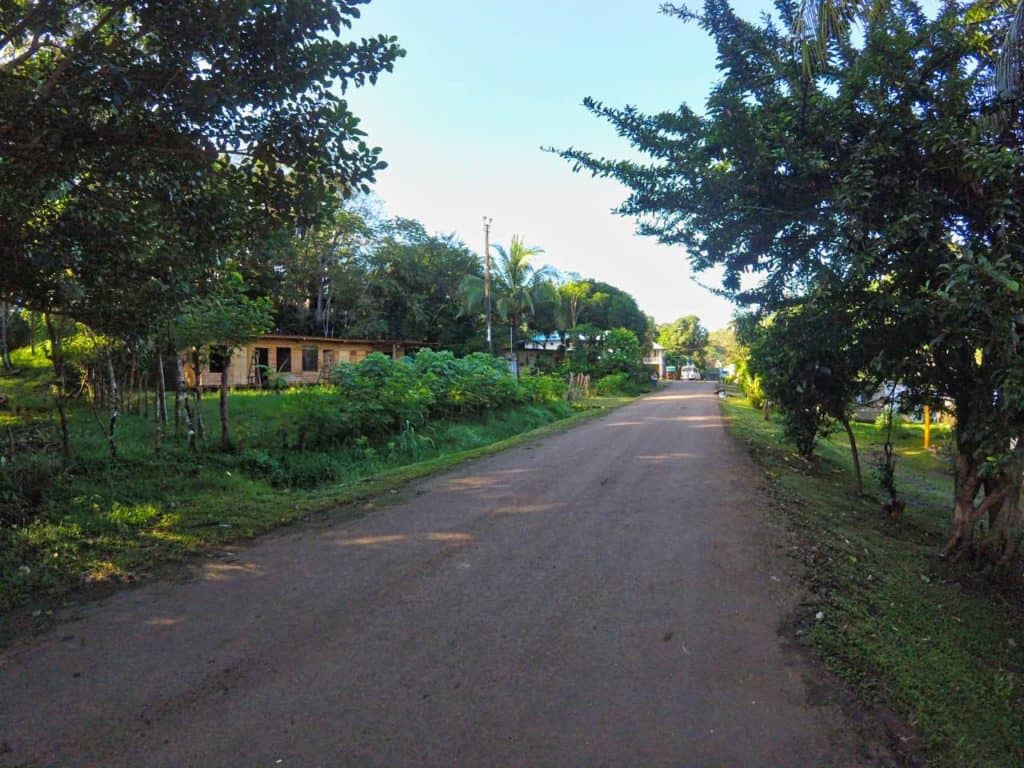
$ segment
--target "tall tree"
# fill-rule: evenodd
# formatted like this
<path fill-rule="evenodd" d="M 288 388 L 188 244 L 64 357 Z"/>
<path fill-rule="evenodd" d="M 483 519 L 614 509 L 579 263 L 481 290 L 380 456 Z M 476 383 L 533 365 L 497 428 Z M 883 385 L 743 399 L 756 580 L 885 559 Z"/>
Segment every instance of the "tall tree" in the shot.
<path fill-rule="evenodd" d="M 567 312 L 567 321 L 569 329 L 576 327 L 580 321 L 580 313 L 584 306 L 586 300 L 591 294 L 592 284 L 586 281 L 576 279 L 565 283 L 559 286 L 558 291 Z"/>
<path fill-rule="evenodd" d="M 500 245 L 492 245 L 498 257 L 492 267 L 491 288 L 496 312 L 509 328 L 511 350 L 515 351 L 523 323 L 532 316 L 537 303 L 551 298 L 553 271 L 547 264 L 536 268 L 532 263 L 533 257 L 544 252 L 538 247 L 527 247 L 519 236 L 513 236 L 509 250 Z M 484 295 L 483 277 L 472 275 L 462 280 L 460 292 L 467 307 L 476 309 L 483 305 Z"/>
<path fill-rule="evenodd" d="M 0 299 L 0 364 L 6 372 L 12 370 L 13 366 L 10 355 L 11 347 L 11 329 L 13 314 L 12 310 L 13 306 L 10 302 Z"/>
<path fill-rule="evenodd" d="M 727 327 L 708 332 L 708 338 L 705 350 L 705 356 L 708 361 L 716 361 L 721 365 L 736 364 L 743 355 L 744 351 L 737 336 L 734 324 L 730 323 Z"/>
<path fill-rule="evenodd" d="M 346 335 L 358 317 L 357 308 L 366 289 L 367 273 L 364 261 L 375 241 L 375 230 L 356 209 L 346 204 L 340 206 L 325 219 L 313 225 L 286 232 L 264 241 L 263 248 L 254 255 L 261 263 L 246 271 L 259 273 L 256 285 L 274 299 L 277 311 L 276 326 L 282 332 L 328 336 Z"/>
<path fill-rule="evenodd" d="M 0 190 L 0 295 L 33 310 L 74 318 L 117 338 L 149 336 L 152 325 L 165 322 L 207 277 L 275 230 L 316 220 L 339 193 L 366 187 L 382 164 L 377 149 L 370 147 L 342 95 L 348 87 L 373 82 L 403 54 L 393 37 L 380 36 L 355 42 L 341 39 L 366 0 L 287 0 L 283 1 L 155 3 L 148 0 L 16 1 L 0 5 Z M 55 376 L 63 381 L 57 324 L 49 322 Z"/>
<path fill-rule="evenodd" d="M 588 290 L 586 295 L 582 298 L 578 315 L 578 323 L 587 323 L 606 330 L 620 327 L 630 330 L 640 338 L 644 337 L 647 327 L 646 315 L 642 312 L 633 296 L 619 288 L 604 282 L 589 279 L 584 282 Z"/>
<path fill-rule="evenodd" d="M 478 257 L 452 235 L 431 235 L 419 221 L 398 218 L 384 223 L 377 242 L 370 250 L 364 262 L 367 278 L 360 324 L 368 335 L 394 339 L 412 339 L 432 342 L 463 350 L 475 334 L 475 318 L 461 312 L 462 302 L 460 287 L 467 277 L 482 278 L 482 267 Z"/>
<path fill-rule="evenodd" d="M 338 191 L 365 187 L 380 167 L 379 151 L 368 146 L 342 94 L 346 88 L 373 81 L 403 53 L 393 38 L 382 36 L 351 43 L 340 38 L 366 0 L 153 3 L 146 0 L 63 2 L 18 0 L 3 5 L 0 37 L 0 205 L 0 296 L 16 297 L 31 309 L 68 314 L 103 330 L 138 322 L 145 309 L 188 296 L 191 278 L 224 258 L 224 248 L 286 223 L 313 219 Z"/>
<path fill-rule="evenodd" d="M 708 340 L 708 333 L 696 315 L 688 315 L 679 318 L 673 322 L 659 327 L 657 340 L 666 350 L 666 357 L 673 364 L 678 365 L 688 359 L 699 367 L 705 367 L 705 353 Z"/>

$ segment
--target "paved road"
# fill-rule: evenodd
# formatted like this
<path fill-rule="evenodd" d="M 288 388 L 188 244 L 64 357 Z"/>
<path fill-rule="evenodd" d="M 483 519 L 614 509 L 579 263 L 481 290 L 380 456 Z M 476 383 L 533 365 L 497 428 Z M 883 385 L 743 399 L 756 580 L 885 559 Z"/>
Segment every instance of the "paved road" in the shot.
<path fill-rule="evenodd" d="M 333 526 L 292 530 L 239 550 L 237 562 L 213 561 L 188 581 L 156 583 L 71 610 L 51 633 L 0 654 L 0 764 L 72 766 L 765 766 L 863 765 L 868 760 L 855 724 L 822 691 L 823 681 L 810 662 L 777 634 L 787 615 L 785 584 L 758 501 L 757 472 L 725 432 L 709 385 L 676 384 L 598 420 L 414 485 L 366 518 Z"/>

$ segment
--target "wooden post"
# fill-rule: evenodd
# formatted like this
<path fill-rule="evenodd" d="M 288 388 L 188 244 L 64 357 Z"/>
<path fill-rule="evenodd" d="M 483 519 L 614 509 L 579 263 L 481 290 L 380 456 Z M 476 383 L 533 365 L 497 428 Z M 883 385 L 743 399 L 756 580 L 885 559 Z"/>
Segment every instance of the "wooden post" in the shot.
<path fill-rule="evenodd" d="M 923 409 L 924 429 L 924 449 L 927 450 L 930 448 L 930 436 L 931 416 L 930 407 L 926 404 Z"/>

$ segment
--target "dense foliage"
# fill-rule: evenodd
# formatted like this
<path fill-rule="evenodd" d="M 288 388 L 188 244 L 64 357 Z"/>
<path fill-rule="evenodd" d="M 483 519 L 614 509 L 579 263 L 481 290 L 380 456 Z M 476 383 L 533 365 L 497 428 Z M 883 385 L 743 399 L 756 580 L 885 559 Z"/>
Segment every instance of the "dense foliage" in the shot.
<path fill-rule="evenodd" d="M 657 342 L 665 348 L 666 360 L 670 365 L 680 366 L 689 361 L 701 368 L 705 367 L 708 363 L 707 355 L 708 333 L 696 315 L 688 315 L 680 318 L 671 323 L 658 326 Z"/>
<path fill-rule="evenodd" d="M 65 2 L 16 2 L 3 4 L 0 36 L 0 186 L 6 191 L 0 198 L 0 292 L 40 311 L 65 313 L 104 331 L 145 326 L 154 309 L 187 295 L 208 267 L 246 247 L 255 234 L 316 217 L 338 188 L 364 188 L 381 166 L 378 150 L 368 146 L 342 94 L 347 87 L 373 82 L 403 54 L 393 37 L 342 40 L 366 0 L 295 0 L 245 3 Z"/>
<path fill-rule="evenodd" d="M 379 353 L 373 353 L 357 364 L 341 363 L 334 370 L 335 395 L 326 409 L 320 397 L 309 397 L 306 402 L 313 406 L 299 416 L 301 447 L 334 447 L 358 440 L 423 428 L 432 419 L 471 416 L 523 404 L 557 402 L 564 399 L 566 385 L 560 378 L 551 376 L 523 376 L 518 381 L 509 373 L 506 361 L 478 352 L 459 359 L 449 351 L 436 352 L 423 348 L 415 357 L 396 360 Z"/>
<path fill-rule="evenodd" d="M 333 217 L 282 242 L 269 243 L 258 269 L 260 284 L 277 305 L 276 327 L 280 332 L 332 337 L 410 339 L 435 343 L 463 352 L 480 348 L 477 314 L 463 312 L 459 285 L 469 276 L 482 276 L 481 260 L 453 236 L 430 234 L 418 221 L 407 219 L 381 219 L 368 207 L 369 199 L 359 199 L 336 211 Z"/>

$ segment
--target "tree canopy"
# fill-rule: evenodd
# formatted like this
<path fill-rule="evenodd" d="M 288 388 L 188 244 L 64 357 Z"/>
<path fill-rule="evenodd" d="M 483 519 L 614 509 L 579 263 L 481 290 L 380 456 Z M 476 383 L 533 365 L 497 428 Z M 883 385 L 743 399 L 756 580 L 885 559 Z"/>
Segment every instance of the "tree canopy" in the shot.
<path fill-rule="evenodd" d="M 355 41 L 342 39 L 366 0 L 295 0 L 235 3 L 207 2 L 175 3 L 40 0 L 4 4 L 0 26 L 0 242 L 0 292 L 38 310 L 64 312 L 100 328 L 138 326 L 148 314 L 141 310 L 184 298 L 209 266 L 238 255 L 259 235 L 278 227 L 315 219 L 338 193 L 365 187 L 382 165 L 378 150 L 369 146 L 343 95 L 346 88 L 372 82 L 404 53 L 393 37 L 382 36 Z"/>
<path fill-rule="evenodd" d="M 706 364 L 705 354 L 708 341 L 708 333 L 696 315 L 688 315 L 679 318 L 673 322 L 659 326 L 657 342 L 666 349 L 666 356 L 671 365 L 679 365 L 689 358 L 697 365 L 703 368 Z"/>

